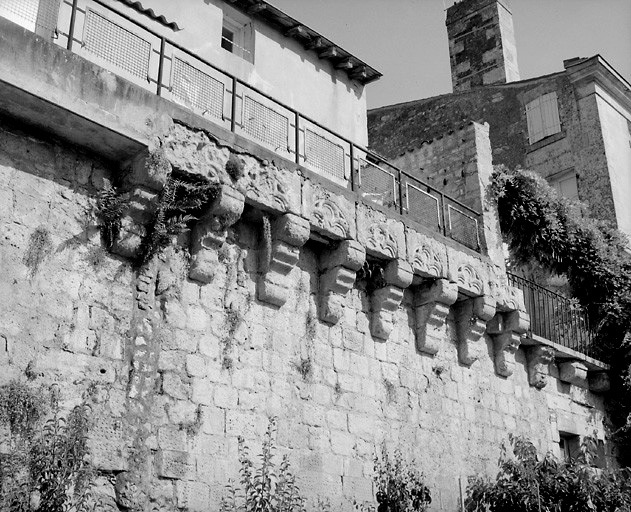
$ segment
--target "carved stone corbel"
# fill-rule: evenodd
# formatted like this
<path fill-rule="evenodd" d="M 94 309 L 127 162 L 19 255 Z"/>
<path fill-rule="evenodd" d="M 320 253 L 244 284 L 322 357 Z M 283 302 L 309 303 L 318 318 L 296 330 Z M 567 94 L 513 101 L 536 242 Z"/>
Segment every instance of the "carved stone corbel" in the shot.
<path fill-rule="evenodd" d="M 609 375 L 604 371 L 598 372 L 589 372 L 588 377 L 589 389 L 594 393 L 604 393 L 609 391 L 611 386 L 610 381 Z"/>
<path fill-rule="evenodd" d="M 192 232 L 191 247 L 191 263 L 189 273 L 191 279 L 204 283 L 208 283 L 212 281 L 216 273 L 218 265 L 218 250 L 226 239 L 227 229 L 239 219 L 243 211 L 244 205 L 244 195 L 228 185 L 221 185 L 217 198 L 210 207 L 205 215 L 196 224 Z"/>
<path fill-rule="evenodd" d="M 366 251 L 362 244 L 354 240 L 344 240 L 334 249 L 324 255 L 321 261 L 321 267 L 323 271 L 320 278 L 320 299 L 319 318 L 323 321 L 334 325 L 339 321 L 343 313 L 343 304 L 348 291 L 352 288 L 356 278 L 356 274 L 363 264 L 366 257 Z"/>
<path fill-rule="evenodd" d="M 420 288 L 416 293 L 414 305 L 415 311 L 415 331 L 416 347 L 419 352 L 434 355 L 438 352 L 441 343 L 445 336 L 446 326 L 446 320 L 450 306 L 456 302 L 458 295 L 458 287 L 456 283 L 450 282 L 446 279 L 437 279 Z"/>
<path fill-rule="evenodd" d="M 588 387 L 588 369 L 586 365 L 578 361 L 566 361 L 558 363 L 559 375 L 559 380 L 580 387 Z"/>
<path fill-rule="evenodd" d="M 288 281 L 288 275 L 298 262 L 301 247 L 306 243 L 310 234 L 310 224 L 308 220 L 295 214 L 288 213 L 274 219 L 271 223 L 271 247 L 268 255 L 270 260 L 261 261 L 261 273 L 257 293 L 258 299 L 280 307 L 286 302 L 290 285 Z"/>
<path fill-rule="evenodd" d="M 493 318 L 495 314 L 495 302 L 488 296 L 482 296 L 465 300 L 457 303 L 455 310 L 455 320 L 456 326 L 458 358 L 460 363 L 467 366 L 471 366 L 479 358 L 480 344 L 487 329 L 487 322 Z"/>
<path fill-rule="evenodd" d="M 404 260 L 400 259 L 396 259 L 389 262 L 384 270 L 384 279 L 387 285 L 374 291 L 371 296 L 371 312 L 370 331 L 373 336 L 381 340 L 387 340 L 393 328 L 393 314 L 398 308 L 403 298 L 404 290 L 412 283 L 413 277 L 413 272 L 410 264 Z"/>
<path fill-rule="evenodd" d="M 530 385 L 538 389 L 544 388 L 547 384 L 547 379 L 549 375 L 549 365 L 555 360 L 554 348 L 543 345 L 538 345 L 528 349 L 527 354 L 528 376 Z"/>
<path fill-rule="evenodd" d="M 487 333 L 492 337 L 494 344 L 494 356 L 495 370 L 498 375 L 506 377 L 512 375 L 515 365 L 515 354 L 521 342 L 521 337 L 527 330 L 529 323 L 529 317 L 524 311 L 510 311 L 503 313 L 497 313 L 487 324 Z"/>

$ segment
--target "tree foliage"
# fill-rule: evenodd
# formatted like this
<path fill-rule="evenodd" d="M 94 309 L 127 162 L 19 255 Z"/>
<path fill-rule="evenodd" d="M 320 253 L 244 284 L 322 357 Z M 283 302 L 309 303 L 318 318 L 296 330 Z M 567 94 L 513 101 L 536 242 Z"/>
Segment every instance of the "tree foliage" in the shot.
<path fill-rule="evenodd" d="M 594 353 L 602 360 L 611 364 L 612 389 L 608 401 L 610 416 L 617 428 L 617 436 L 621 462 L 628 464 L 631 460 L 631 383 L 629 377 L 631 330 L 631 262 L 625 237 L 608 223 L 590 217 L 587 206 L 563 198 L 540 176 L 532 172 L 520 170 L 512 171 L 499 167 L 494 174 L 490 192 L 497 201 L 501 229 L 513 257 L 520 265 L 535 262 L 553 272 L 567 277 L 572 294 L 586 311 L 595 335 Z"/>

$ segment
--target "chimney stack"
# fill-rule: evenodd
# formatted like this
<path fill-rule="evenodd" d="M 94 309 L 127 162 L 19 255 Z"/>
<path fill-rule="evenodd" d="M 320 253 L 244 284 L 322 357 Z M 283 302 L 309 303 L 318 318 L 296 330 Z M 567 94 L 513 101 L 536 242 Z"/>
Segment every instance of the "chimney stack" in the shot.
<path fill-rule="evenodd" d="M 520 80 L 512 16 L 509 0 L 463 0 L 456 3 L 447 10 L 446 22 L 448 35 L 453 91 L 458 92 L 485 85 Z"/>

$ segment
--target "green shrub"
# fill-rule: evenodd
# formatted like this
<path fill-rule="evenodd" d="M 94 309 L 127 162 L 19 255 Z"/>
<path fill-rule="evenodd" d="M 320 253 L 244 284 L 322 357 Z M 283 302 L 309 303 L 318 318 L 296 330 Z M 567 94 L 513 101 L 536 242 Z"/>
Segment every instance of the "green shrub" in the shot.
<path fill-rule="evenodd" d="M 274 439 L 276 430 L 275 420 L 271 418 L 263 441 L 262 452 L 258 457 L 261 462 L 260 467 L 255 467 L 243 438 L 239 437 L 240 487 L 236 487 L 231 484 L 227 485 L 227 496 L 222 500 L 221 512 L 305 512 L 305 500 L 301 495 L 290 467 L 288 456 L 284 455 L 278 465 L 275 457 L 276 447 Z"/>
<path fill-rule="evenodd" d="M 411 464 L 405 461 L 400 450 L 396 449 L 390 457 L 384 443 L 381 450 L 381 456 L 375 455 L 373 480 L 376 488 L 377 512 L 425 512 L 431 503 L 431 495 L 429 489 L 424 482 L 424 476 Z M 367 512 L 375 510 L 374 505 L 355 502 L 355 508 L 362 512 Z"/>
<path fill-rule="evenodd" d="M 631 476 L 626 469 L 614 471 L 604 471 L 594 468 L 591 464 L 595 456 L 595 441 L 588 437 L 581 446 L 581 453 L 577 459 L 566 462 L 558 461 L 550 452 L 540 459 L 534 446 L 524 438 L 511 436 L 510 440 L 514 457 L 509 456 L 504 449 L 499 462 L 499 471 L 495 480 L 478 476 L 470 478 L 465 501 L 466 512 L 631 512 Z"/>
<path fill-rule="evenodd" d="M 41 425 L 41 419 L 46 409 L 43 395 L 16 381 L 0 388 L 0 422 L 8 426 L 10 432 L 9 449 L 0 455 L 0 510 L 10 512 L 86 512 L 95 508 L 91 492 L 93 473 L 87 459 L 88 452 L 87 443 L 88 418 L 86 406 L 78 406 L 65 418 L 61 416 L 57 401 L 53 399 L 51 407 L 52 416 Z"/>

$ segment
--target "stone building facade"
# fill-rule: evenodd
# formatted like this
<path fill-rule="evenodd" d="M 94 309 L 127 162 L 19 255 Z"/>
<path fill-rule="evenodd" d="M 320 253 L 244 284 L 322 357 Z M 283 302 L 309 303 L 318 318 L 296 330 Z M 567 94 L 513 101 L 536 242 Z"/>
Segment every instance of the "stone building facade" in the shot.
<path fill-rule="evenodd" d="M 507 283 L 495 214 L 484 193 L 492 168 L 488 126 L 472 123 L 456 133 L 467 145 L 457 160 L 466 162 L 466 173 L 454 179 L 454 192 L 480 213 L 480 248 L 475 251 L 424 224 L 423 219 L 367 199 L 355 178 L 364 149 L 351 145 L 351 177 L 347 186 L 210 119 L 147 90 L 0 17 L 0 287 L 5 298 L 0 305 L 0 385 L 16 379 L 35 387 L 57 385 L 64 410 L 86 400 L 91 408 L 90 449 L 105 510 L 216 511 L 228 480 L 238 478 L 237 438 L 242 435 L 255 452 L 271 416 L 277 418 L 279 448 L 288 455 L 310 505 L 319 497 L 329 498 L 333 510 L 352 510 L 352 501 L 373 498 L 372 458 L 380 443 L 402 448 L 424 471 L 433 496 L 432 511 L 457 511 L 468 474 L 493 473 L 502 444 L 510 434 L 524 434 L 541 450 L 559 453 L 560 437 L 591 435 L 606 442 L 603 394 L 607 388 L 606 365 L 548 342 L 524 337 L 528 324 L 521 293 Z M 133 266 L 170 173 L 181 179 L 212 184 L 218 193 L 186 232 L 139 270 Z M 110 252 L 105 250 L 94 211 L 99 192 L 114 182 L 127 199 L 121 231 Z M 450 161 L 450 142 L 434 145 L 435 166 Z M 383 273 L 377 287 L 360 271 L 366 262 Z"/>
<path fill-rule="evenodd" d="M 505 30 L 506 21 L 492 13 L 497 11 L 511 16 L 503 1 L 462 0 L 447 10 L 447 20 L 454 87 L 454 93 L 369 110 L 369 139 L 371 148 L 389 158 L 407 171 L 436 185 L 442 179 L 425 157 L 424 145 L 473 121 L 489 124 L 494 164 L 503 164 L 512 169 L 521 167 L 540 173 L 564 195 L 585 202 L 596 217 L 609 221 L 624 233 L 631 237 L 631 204 L 628 200 L 631 188 L 631 85 L 601 55 L 565 60 L 563 71 L 544 76 L 520 80 L 518 75 L 508 72 L 507 64 L 500 57 L 500 49 L 514 47 L 513 30 Z M 466 41 L 469 33 L 486 40 L 497 56 L 491 58 L 485 48 L 478 43 L 460 46 L 461 37 Z M 489 76 L 495 72 L 498 77 L 464 86 L 457 81 L 469 84 L 471 78 L 462 71 L 464 64 L 473 76 Z M 462 17 L 467 12 L 467 33 L 463 35 L 453 29 L 453 19 Z"/>

